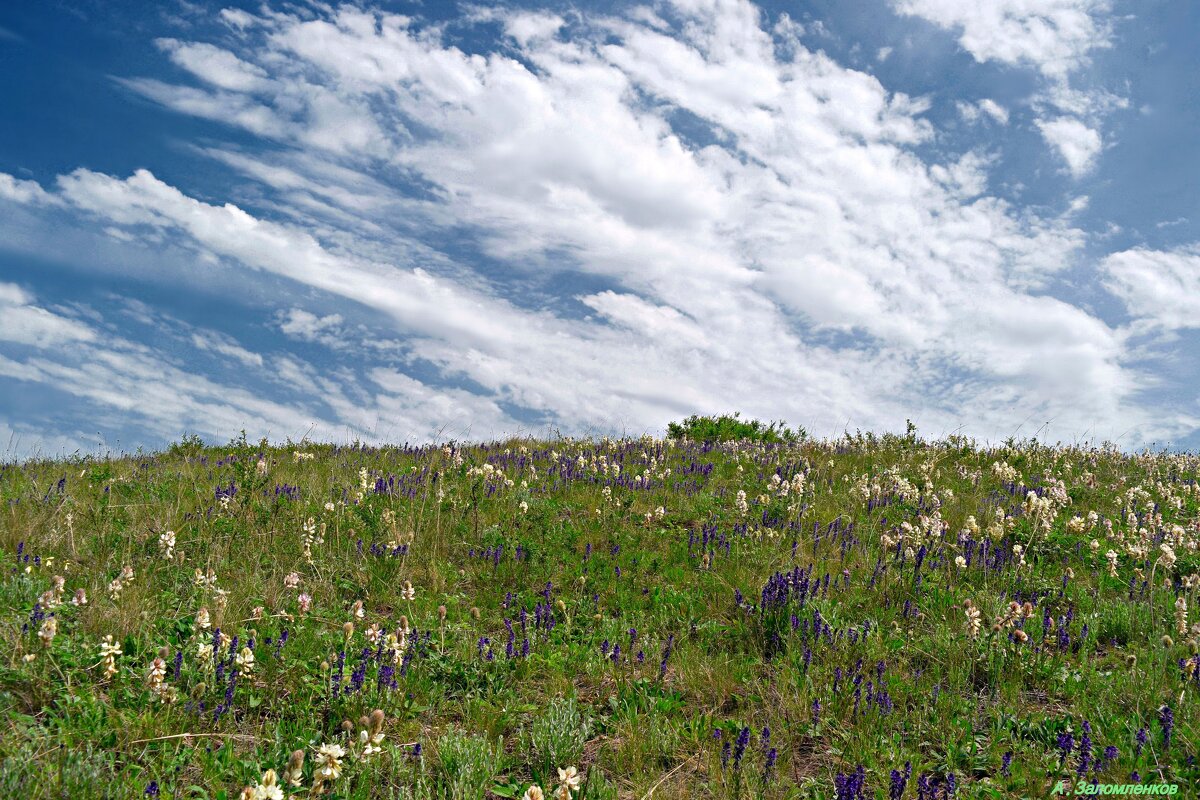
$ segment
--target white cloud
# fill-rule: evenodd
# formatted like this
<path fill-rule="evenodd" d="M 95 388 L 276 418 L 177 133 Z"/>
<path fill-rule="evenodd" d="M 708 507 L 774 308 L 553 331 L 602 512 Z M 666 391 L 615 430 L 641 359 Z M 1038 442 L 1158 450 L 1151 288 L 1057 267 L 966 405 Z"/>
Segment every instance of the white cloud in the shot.
<path fill-rule="evenodd" d="M 242 347 L 230 337 L 210 331 L 207 332 L 194 332 L 190 339 L 197 349 L 213 352 L 226 357 L 231 358 L 249 367 L 262 367 L 264 362 L 261 355 L 250 351 Z"/>
<path fill-rule="evenodd" d="M 898 13 L 921 17 L 943 28 L 957 31 L 959 44 L 979 62 L 994 61 L 1009 64 L 1030 64 L 1049 77 L 1060 78 L 1084 64 L 1090 51 L 1110 46 L 1112 30 L 1105 16 L 1112 8 L 1108 0 L 955 0 L 893 0 L 892 4 Z"/>
<path fill-rule="evenodd" d="M 334 348 L 345 346 L 346 342 L 341 327 L 343 320 L 342 315 L 332 314 L 321 317 L 299 308 L 293 308 L 278 316 L 279 329 L 287 336 L 304 341 L 320 342 Z"/>
<path fill-rule="evenodd" d="M 0 173 L 0 199 L 22 204 L 47 205 L 53 205 L 57 200 L 50 195 L 35 181 L 18 179 L 9 174 Z"/>
<path fill-rule="evenodd" d="M 1102 261 L 1102 271 L 1106 277 L 1105 286 L 1124 303 L 1130 315 L 1136 319 L 1167 330 L 1200 328 L 1200 246 L 1192 246 L 1166 251 L 1137 248 L 1110 254 Z"/>
<path fill-rule="evenodd" d="M 87 325 L 76 320 L 56 314 L 34 304 L 34 298 L 18 286 L 10 283 L 0 283 L 0 342 L 7 342 L 45 349 L 75 342 L 93 341 L 97 336 Z"/>
<path fill-rule="evenodd" d="M 976 103 L 957 101 L 956 108 L 965 121 L 973 123 L 986 116 L 1000 125 L 1007 125 L 1009 120 L 1009 114 L 1008 110 L 991 99 L 985 98 Z"/>
<path fill-rule="evenodd" d="M 1037 120 L 1036 124 L 1047 142 L 1054 147 L 1065 161 L 1068 169 L 1073 177 L 1079 178 L 1091 171 L 1102 148 L 1101 135 L 1077 119 L 1061 117 L 1050 120 Z"/>
<path fill-rule="evenodd" d="M 256 65 L 244 61 L 228 51 L 206 43 L 185 43 L 169 38 L 160 38 L 155 42 L 158 47 L 169 54 L 172 61 L 202 80 L 218 88 L 238 92 L 251 92 L 268 88 L 270 84 L 264 70 Z"/>

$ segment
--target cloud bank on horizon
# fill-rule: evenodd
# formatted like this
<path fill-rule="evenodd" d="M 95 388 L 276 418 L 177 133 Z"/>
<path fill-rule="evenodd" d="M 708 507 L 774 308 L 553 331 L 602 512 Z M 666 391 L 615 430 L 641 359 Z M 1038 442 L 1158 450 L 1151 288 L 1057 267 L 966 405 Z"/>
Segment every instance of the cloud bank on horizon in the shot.
<path fill-rule="evenodd" d="M 440 17 L 424 6 L 182 4 L 166 11 L 77 5 L 75 17 L 30 9 L 0 11 L 0 54 L 17 78 L 0 92 L 11 112 L 0 149 L 0 433 L 14 453 L 162 446 L 187 431 L 223 442 L 234 435 L 376 441 L 483 438 L 521 432 L 653 434 L 681 415 L 729 410 L 803 425 L 817 435 L 902 429 L 910 417 L 929 435 L 957 432 L 992 441 L 1039 432 L 1048 439 L 1200 445 L 1195 344 L 1200 323 L 1200 237 L 1195 226 L 1193 106 L 1170 88 L 1194 66 L 1171 4 L 1129 5 L 1101 0 L 897 0 L 823 7 L 727 0 L 575 5 L 441 4 Z"/>

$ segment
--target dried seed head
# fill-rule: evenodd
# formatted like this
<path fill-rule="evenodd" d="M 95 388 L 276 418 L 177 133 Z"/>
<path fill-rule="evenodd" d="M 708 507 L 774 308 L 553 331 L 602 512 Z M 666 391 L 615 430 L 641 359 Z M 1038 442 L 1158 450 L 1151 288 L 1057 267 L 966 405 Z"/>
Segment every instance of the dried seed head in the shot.
<path fill-rule="evenodd" d="M 473 619 L 478 620 L 480 619 L 480 611 L 477 606 L 470 609 L 470 613 Z"/>
<path fill-rule="evenodd" d="M 438 614 L 440 620 L 444 621 L 447 616 L 447 609 L 445 605 L 439 605 L 437 610 Z"/>
<path fill-rule="evenodd" d="M 344 637 L 348 639 L 352 637 L 354 632 L 354 626 L 353 622 L 346 621 L 342 628 Z"/>
<path fill-rule="evenodd" d="M 1164 635 L 1161 640 L 1162 645 L 1166 648 L 1170 648 L 1174 645 L 1174 641 L 1170 635 Z"/>

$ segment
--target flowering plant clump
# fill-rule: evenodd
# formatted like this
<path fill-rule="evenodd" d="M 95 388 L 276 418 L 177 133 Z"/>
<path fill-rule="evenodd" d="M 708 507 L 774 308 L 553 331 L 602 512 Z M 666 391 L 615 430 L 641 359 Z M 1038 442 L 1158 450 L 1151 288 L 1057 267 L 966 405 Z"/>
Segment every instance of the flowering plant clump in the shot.
<path fill-rule="evenodd" d="M 3 510 L 0 632 L 8 645 L 2 696 L 8 699 L 0 795 L 72 797 L 221 795 L 259 800 L 293 796 L 614 800 L 619 797 L 929 798 L 1050 796 L 1057 783 L 1072 787 L 1200 785 L 1200 622 L 1200 456 L 1020 442 L 984 446 L 964 439 L 860 434 L 824 441 L 732 418 L 680 425 L 677 436 L 391 446 L 232 443 L 94 461 L 81 474 L 56 461 L 0 465 Z"/>

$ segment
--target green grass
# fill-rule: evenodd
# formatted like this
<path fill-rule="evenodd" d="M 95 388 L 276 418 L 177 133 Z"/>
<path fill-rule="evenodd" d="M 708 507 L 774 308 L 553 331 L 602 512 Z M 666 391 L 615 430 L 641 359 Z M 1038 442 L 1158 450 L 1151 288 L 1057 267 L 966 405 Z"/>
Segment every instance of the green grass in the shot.
<path fill-rule="evenodd" d="M 1196 654 L 1197 456 L 1014 444 L 986 451 L 960 439 L 924 443 L 911 435 L 775 442 L 521 440 L 425 449 L 180 443 L 164 453 L 0 466 L 0 715 L 0 797 L 141 797 L 153 783 L 163 797 L 233 798 L 274 770 L 283 793 L 341 797 L 518 798 L 536 781 L 551 797 L 565 768 L 577 769 L 577 798 L 825 798 L 849 794 L 860 766 L 865 798 L 890 798 L 894 771 L 910 773 L 900 797 L 922 797 L 920 782 L 962 798 L 1047 797 L 1057 782 L 1174 782 L 1185 797 L 1199 784 Z M 319 748 L 343 749 L 336 777 L 317 780 Z M 297 787 L 286 786 L 285 769 L 297 749 L 306 754 Z M 1010 601 L 1032 605 L 1029 618 L 1003 625 Z M 109 674 L 99 645 L 106 635 L 120 647 Z M 969 636 L 967 600 L 981 612 L 979 636 Z M 134 572 L 114 600 L 111 586 L 127 566 Z M 1181 633 L 1175 609 L 1185 597 L 1188 617 Z M 147 677 L 157 657 L 166 671 L 160 682 Z M 1169 744 L 1161 720 L 1166 706 L 1173 718 Z M 1049 499 L 1026 501 L 1032 487 Z"/>

